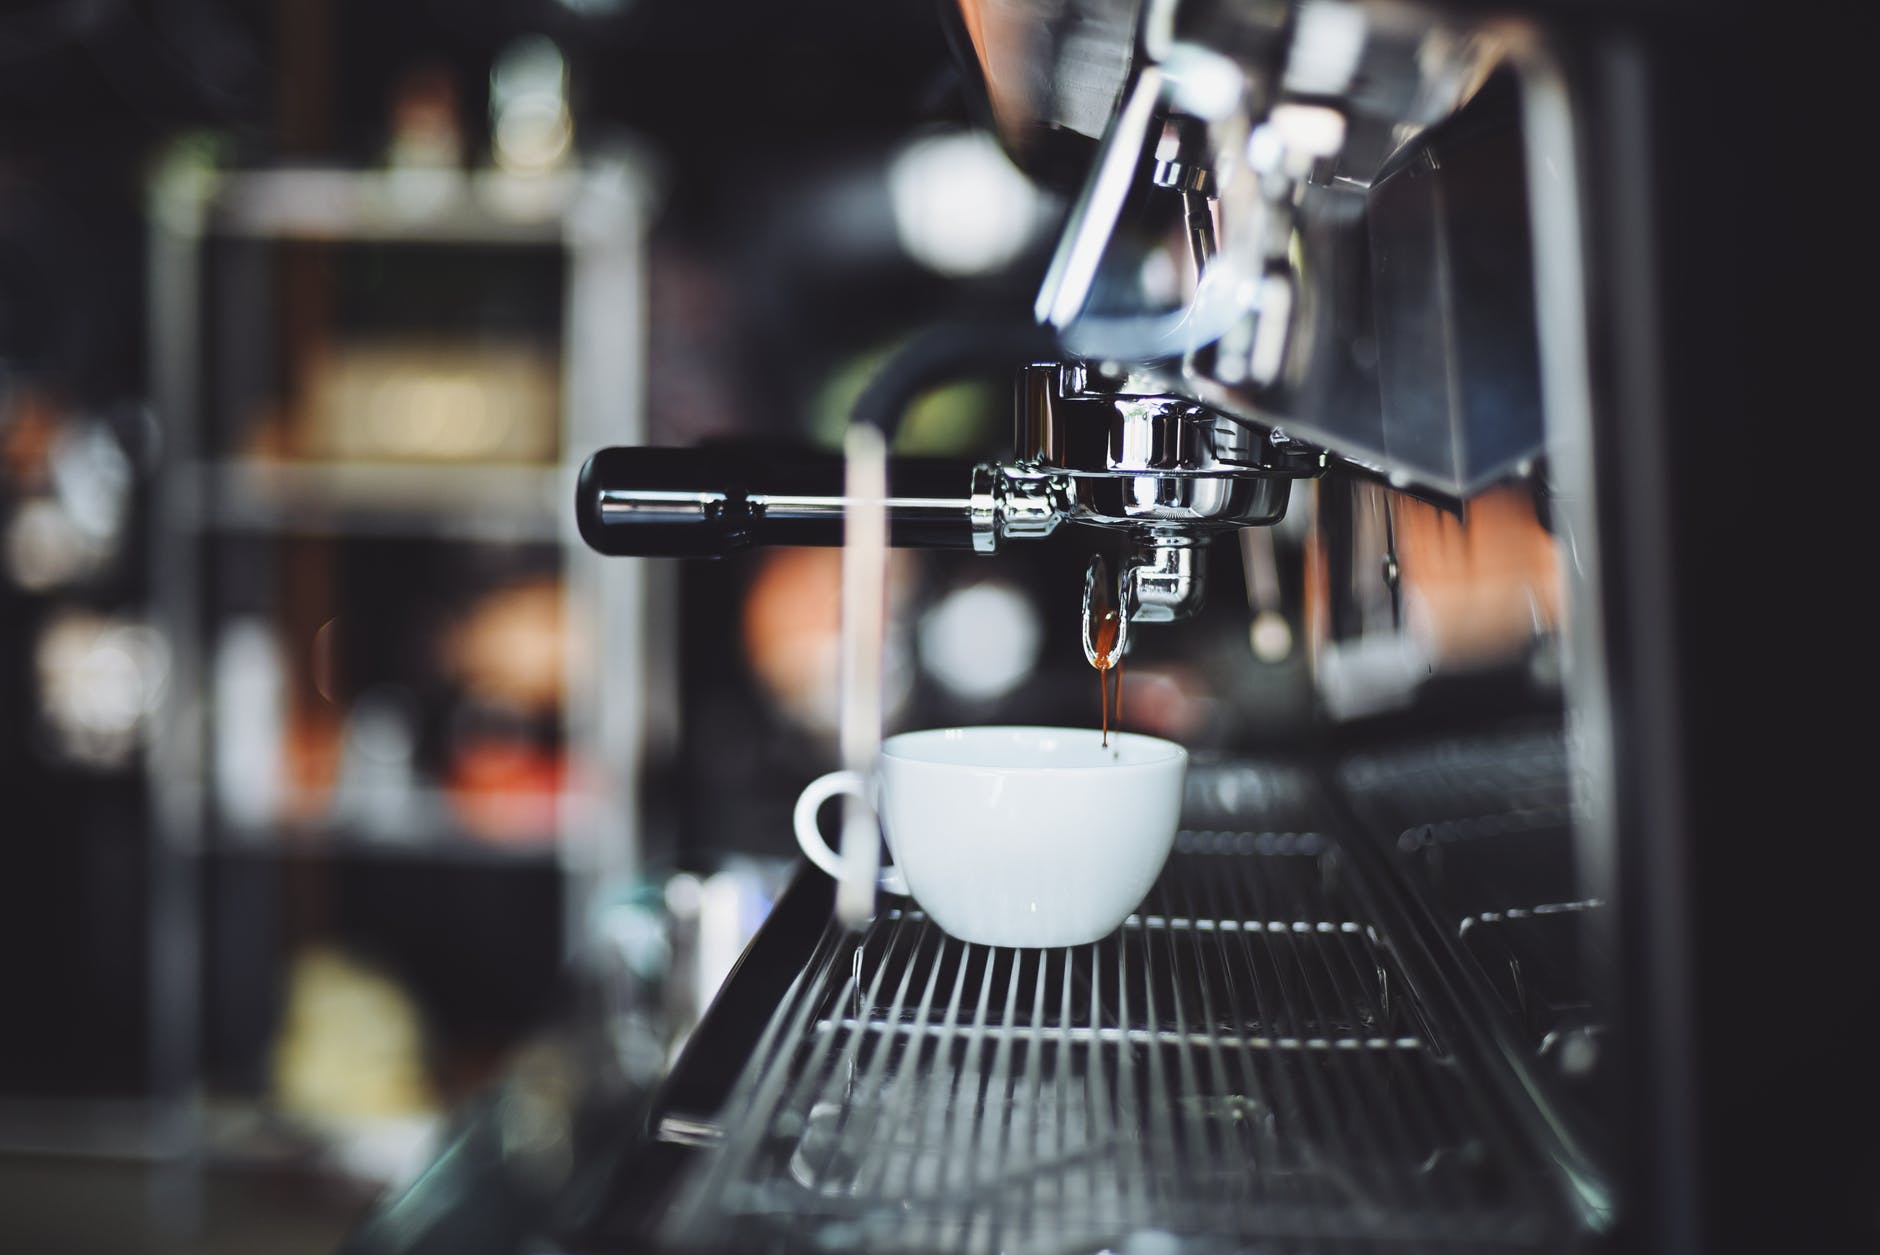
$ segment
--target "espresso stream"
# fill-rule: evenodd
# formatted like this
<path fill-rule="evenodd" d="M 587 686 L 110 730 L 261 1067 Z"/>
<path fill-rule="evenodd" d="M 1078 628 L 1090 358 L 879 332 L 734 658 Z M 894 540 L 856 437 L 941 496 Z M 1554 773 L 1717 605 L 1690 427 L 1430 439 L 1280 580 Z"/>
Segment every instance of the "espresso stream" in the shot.
<path fill-rule="evenodd" d="M 1121 682 L 1122 652 L 1117 647 L 1120 620 L 1114 607 L 1103 604 L 1092 627 L 1093 665 L 1098 672 L 1102 715 L 1102 745 L 1107 748 L 1108 733 L 1111 721 L 1110 710 L 1111 704 L 1110 687 L 1114 675 L 1116 720 L 1120 731 L 1121 709 Z M 1098 606 L 1093 604 L 1093 612 L 1098 611 Z"/>

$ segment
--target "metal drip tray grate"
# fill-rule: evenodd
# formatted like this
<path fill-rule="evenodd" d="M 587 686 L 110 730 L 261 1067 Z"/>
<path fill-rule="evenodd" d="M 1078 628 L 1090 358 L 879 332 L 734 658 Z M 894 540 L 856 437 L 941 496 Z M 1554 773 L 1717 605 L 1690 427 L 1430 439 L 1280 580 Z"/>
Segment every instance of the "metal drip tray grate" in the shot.
<path fill-rule="evenodd" d="M 1530 1044 L 1544 1049 L 1550 1037 L 1602 1025 L 1589 966 L 1612 962 L 1601 920 L 1605 900 L 1583 884 L 1571 819 L 1576 782 L 1569 743 L 1559 728 L 1491 738 L 1459 738 L 1349 760 L 1339 775 L 1347 794 L 1453 930 L 1461 951 L 1478 965 Z"/>
<path fill-rule="evenodd" d="M 1511 834 L 1562 829 L 1569 823 L 1575 782 L 1567 740 L 1558 728 L 1512 731 L 1493 738 L 1458 738 L 1349 758 L 1338 769 L 1339 786 L 1358 808 L 1382 828 L 1397 830 L 1396 845 L 1405 852 L 1496 841 Z"/>
<path fill-rule="evenodd" d="M 971 946 L 948 937 L 915 909 L 888 911 L 859 937 L 831 928 L 771 1021 L 672 1213 L 665 1236 L 678 1248 L 904 1251 L 1092 1251 L 1150 1241 L 1165 1250 L 1347 1248 L 1372 1244 L 1507 1247 L 1539 1243 L 1554 1211 L 1535 1148 L 1443 1042 L 1387 939 L 1357 909 L 1336 850 L 1317 834 L 1184 833 L 1156 889 L 1124 927 L 1095 945 L 1046 952 Z"/>

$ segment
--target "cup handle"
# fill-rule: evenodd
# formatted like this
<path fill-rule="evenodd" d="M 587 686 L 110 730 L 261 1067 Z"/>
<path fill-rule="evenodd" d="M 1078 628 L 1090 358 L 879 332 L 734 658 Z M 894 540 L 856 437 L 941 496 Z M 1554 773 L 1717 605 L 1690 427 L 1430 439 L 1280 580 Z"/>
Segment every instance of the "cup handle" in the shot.
<path fill-rule="evenodd" d="M 827 844 L 818 829 L 817 818 L 823 804 L 838 794 L 851 794 L 871 805 L 865 780 L 860 773 L 850 770 L 837 770 L 818 778 L 806 786 L 796 802 L 793 819 L 796 837 L 803 853 L 820 869 L 839 882 L 845 874 L 841 856 Z M 889 866 L 881 869 L 880 884 L 885 891 L 901 895 L 907 894 L 905 880 L 898 868 Z"/>

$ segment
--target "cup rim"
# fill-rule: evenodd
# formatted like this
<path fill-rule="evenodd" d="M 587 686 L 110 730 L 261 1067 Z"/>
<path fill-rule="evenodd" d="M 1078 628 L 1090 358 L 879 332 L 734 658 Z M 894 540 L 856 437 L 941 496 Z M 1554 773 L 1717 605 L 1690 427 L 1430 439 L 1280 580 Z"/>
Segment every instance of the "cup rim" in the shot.
<path fill-rule="evenodd" d="M 904 731 L 890 736 L 881 743 L 881 756 L 904 762 L 936 766 L 953 766 L 976 770 L 998 770 L 998 764 L 947 763 L 895 752 L 899 744 L 917 738 L 941 737 L 947 734 L 1044 733 L 1063 735 L 1101 735 L 1096 729 L 1048 725 L 1001 724 L 997 725 L 956 725 Z M 1163 751 L 1155 757 L 1129 762 L 1026 766 L 1025 771 L 1032 773 L 1080 774 L 1166 768 L 1170 763 L 1186 761 L 1189 751 L 1179 743 L 1144 733 L 1112 730 L 1111 740 L 1124 739 Z"/>

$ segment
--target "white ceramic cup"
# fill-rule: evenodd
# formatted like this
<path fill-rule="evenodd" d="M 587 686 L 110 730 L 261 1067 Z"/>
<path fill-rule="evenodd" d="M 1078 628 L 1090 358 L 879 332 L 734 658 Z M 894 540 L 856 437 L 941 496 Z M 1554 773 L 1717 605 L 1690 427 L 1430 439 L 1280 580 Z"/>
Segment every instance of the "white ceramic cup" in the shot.
<path fill-rule="evenodd" d="M 873 778 L 848 770 L 825 774 L 803 789 L 794 812 L 795 833 L 805 854 L 829 875 L 840 878 L 843 864 L 818 831 L 817 815 L 824 802 L 840 793 L 856 794 L 876 809 L 894 865 L 883 870 L 880 886 L 889 893 L 909 894 L 944 931 L 966 942 L 1017 947 L 1054 947 L 1090 943 L 1110 933 L 1141 903 L 1167 859 L 1179 822 L 1187 752 L 1174 742 L 1134 733 L 1111 733 L 1107 749 L 1093 729 L 984 725 L 906 732 L 886 739 Z"/>

